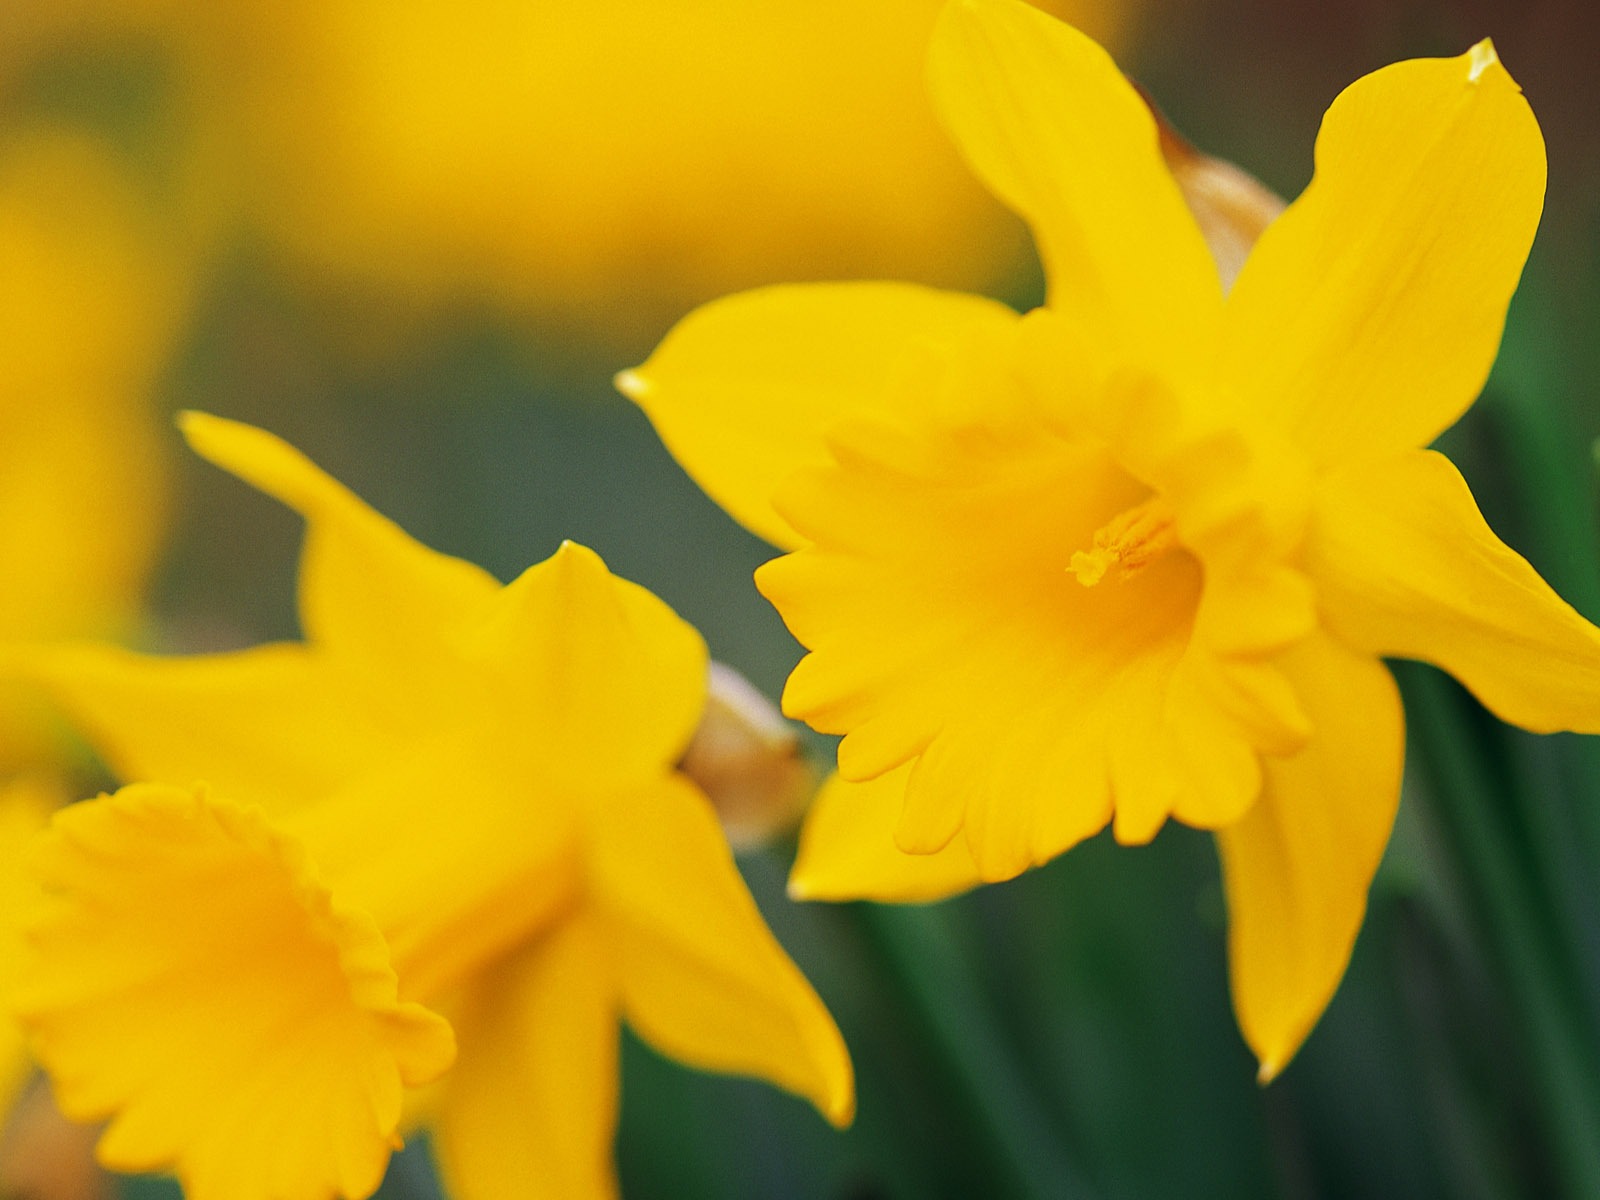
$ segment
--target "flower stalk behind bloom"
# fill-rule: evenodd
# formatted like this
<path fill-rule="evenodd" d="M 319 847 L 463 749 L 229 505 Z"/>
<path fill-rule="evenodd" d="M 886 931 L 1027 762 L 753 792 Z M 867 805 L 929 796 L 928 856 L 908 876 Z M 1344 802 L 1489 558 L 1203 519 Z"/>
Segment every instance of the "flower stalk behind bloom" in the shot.
<path fill-rule="evenodd" d="M 785 689 L 785 712 L 842 737 L 838 773 L 810 812 L 791 889 L 818 898 L 931 899 L 1043 863 L 1109 823 L 1121 842 L 1145 842 L 1170 817 L 1216 832 L 1229 905 L 1232 984 L 1239 1023 L 1268 1080 L 1288 1063 L 1332 995 L 1347 962 L 1399 798 L 1404 719 L 1381 655 L 1427 659 L 1454 673 L 1502 718 L 1535 730 L 1600 731 L 1600 636 L 1487 528 L 1454 466 L 1423 447 L 1468 407 L 1486 377 L 1542 205 L 1544 144 L 1527 104 L 1486 41 L 1456 59 L 1406 61 L 1357 81 L 1325 116 L 1313 184 L 1275 220 L 1271 198 L 1228 184 L 1229 233 L 1248 244 L 1252 214 L 1266 227 L 1242 264 L 1212 258 L 1200 224 L 1217 216 L 1195 167 L 1098 45 L 1014 0 L 953 0 L 935 32 L 929 76 L 944 121 L 980 179 L 1031 223 L 1049 281 L 1047 305 L 1025 317 L 981 299 L 892 284 L 776 287 L 716 301 L 685 318 L 644 365 L 618 378 L 686 468 L 736 517 L 791 553 L 760 569 L 756 582 L 808 650 Z"/>
<path fill-rule="evenodd" d="M 437 1080 L 424 1109 L 452 1195 L 468 1200 L 611 1195 L 619 1018 L 664 1052 L 701 1068 L 757 1075 L 808 1098 L 834 1123 L 851 1120 L 854 1093 L 849 1058 L 827 1011 L 760 919 L 705 796 L 677 767 L 704 708 L 708 662 L 700 636 L 647 591 L 611 575 L 593 552 L 570 543 L 503 588 L 474 566 L 424 549 L 281 441 L 249 426 L 188 413 L 182 427 L 195 449 L 299 510 L 309 521 L 299 597 L 307 642 L 190 659 L 160 659 L 92 645 L 29 651 L 16 668 L 45 685 L 125 779 L 208 779 L 209 788 L 138 783 L 59 815 L 39 865 L 51 901 L 34 928 L 36 953 L 19 1006 L 69 1115 L 111 1121 L 99 1154 L 120 1169 L 175 1169 L 193 1199 L 363 1197 L 376 1188 L 402 1118 L 402 1088 Z M 226 1077 L 229 1104 L 212 1099 Z"/>

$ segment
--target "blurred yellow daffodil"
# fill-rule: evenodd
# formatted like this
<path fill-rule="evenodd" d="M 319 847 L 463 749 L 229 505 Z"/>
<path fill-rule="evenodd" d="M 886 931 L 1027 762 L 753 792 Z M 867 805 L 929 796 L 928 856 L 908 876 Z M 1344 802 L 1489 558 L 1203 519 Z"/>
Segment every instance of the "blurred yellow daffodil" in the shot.
<path fill-rule="evenodd" d="M 686 318 L 643 367 L 620 378 L 684 466 L 740 521 L 792 553 L 760 569 L 756 581 L 810 652 L 788 680 L 785 711 L 843 738 L 838 775 L 812 810 L 791 884 L 798 896 L 927 899 L 1014 875 L 1110 825 L 1122 843 L 1146 842 L 1169 817 L 1216 832 L 1225 876 L 1235 1010 L 1266 1080 L 1291 1059 L 1341 979 L 1399 800 L 1404 718 L 1382 655 L 1425 659 L 1453 672 L 1502 718 L 1534 730 L 1600 730 L 1600 636 L 1487 528 L 1456 468 L 1424 446 L 1468 407 L 1485 380 L 1541 209 L 1546 174 L 1542 137 L 1526 102 L 1486 41 L 1457 59 L 1405 61 L 1357 81 L 1331 105 L 1318 140 L 1316 180 L 1260 237 L 1229 291 L 1167 164 L 1149 108 L 1092 40 L 1014 0 L 956 0 L 935 31 L 930 70 L 936 105 L 978 176 L 1031 223 L 1050 280 L 1047 306 L 1022 317 L 988 300 L 893 284 L 776 287 L 716 302 Z"/>
<path fill-rule="evenodd" d="M 111 634 L 133 623 L 164 525 L 167 503 L 167 464 L 157 441 L 153 395 L 159 370 L 172 348 L 187 283 L 178 263 L 164 261 L 141 206 L 103 147 L 58 129 L 42 128 L 0 136 L 0 327 L 6 331 L 0 405 L 0 643 Z M 0 999 L 9 995 L 19 965 L 16 926 L 32 893 L 22 865 L 23 849 L 69 792 L 70 757 L 39 700 L 25 688 L 0 680 Z M 19 1029 L 0 1019 L 0 1125 L 4 1122 L 31 1067 Z"/>
<path fill-rule="evenodd" d="M 503 588 L 477 567 L 423 548 L 280 440 L 248 426 L 190 413 L 183 427 L 195 450 L 298 510 L 309 522 L 299 598 L 307 642 L 187 659 L 152 658 L 93 645 L 39 652 L 23 665 L 50 688 L 125 779 L 207 781 L 198 786 L 140 783 L 60 813 L 39 857 L 49 906 L 32 929 L 35 955 L 18 1007 L 69 1116 L 111 1120 L 98 1153 L 119 1170 L 175 1169 L 191 1199 L 365 1197 L 377 1187 L 402 1118 L 403 1088 L 440 1079 L 426 1106 L 451 1194 L 465 1200 L 611 1196 L 619 1016 L 661 1051 L 699 1067 L 758 1075 L 811 1099 L 833 1122 L 847 1123 L 854 1107 L 850 1059 L 826 1010 L 760 919 L 705 796 L 675 768 L 699 720 L 707 689 L 707 653 L 698 634 L 647 591 L 611 576 L 595 554 L 571 543 Z"/>
<path fill-rule="evenodd" d="M 0 589 L 0 642 L 117 633 L 131 622 L 165 522 L 168 471 L 155 426 L 153 392 L 178 328 L 187 279 L 176 263 L 165 260 L 152 230 L 140 227 L 140 206 L 101 150 L 86 139 L 41 129 L 0 142 L 0 326 L 8 331 L 0 397 L 0 566 L 7 582 Z M 37 710 L 22 693 L 0 686 L 0 775 L 49 763 L 58 752 Z"/>
<path fill-rule="evenodd" d="M 994 287 L 1025 260 L 1022 230 L 969 178 L 926 108 L 921 61 L 939 0 L 677 0 L 669 5 L 628 0 L 287 0 L 271 5 L 191 0 L 18 0 L 33 41 L 133 35 L 162 42 L 172 54 L 197 157 L 211 177 L 198 190 L 266 231 L 312 281 L 379 288 L 386 310 L 489 296 L 553 325 L 601 339 L 653 339 L 687 306 L 776 278 L 909 276 L 943 286 Z M 1040 0 L 1042 6 L 1112 34 L 1128 0 Z"/>

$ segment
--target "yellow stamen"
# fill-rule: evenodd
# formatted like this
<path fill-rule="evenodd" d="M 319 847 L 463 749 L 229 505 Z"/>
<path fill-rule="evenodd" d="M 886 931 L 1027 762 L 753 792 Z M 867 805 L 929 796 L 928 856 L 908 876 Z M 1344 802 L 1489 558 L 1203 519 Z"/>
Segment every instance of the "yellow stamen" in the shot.
<path fill-rule="evenodd" d="M 1069 565 L 1078 582 L 1085 587 L 1096 586 L 1115 566 L 1118 582 L 1129 579 L 1175 544 L 1174 512 L 1164 500 L 1154 496 L 1141 504 L 1119 514 L 1094 534 L 1091 550 L 1074 552 Z"/>

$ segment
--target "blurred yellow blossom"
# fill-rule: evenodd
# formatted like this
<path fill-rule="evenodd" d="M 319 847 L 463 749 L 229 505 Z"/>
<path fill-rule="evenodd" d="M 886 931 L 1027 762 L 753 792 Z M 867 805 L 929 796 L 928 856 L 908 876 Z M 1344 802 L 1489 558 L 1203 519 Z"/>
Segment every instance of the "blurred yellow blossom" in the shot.
<path fill-rule="evenodd" d="M 0 326 L 7 330 L 5 368 L 0 380 L 0 561 L 7 582 L 0 590 L 0 642 L 117 632 L 131 622 L 163 528 L 167 503 L 167 466 L 156 432 L 153 395 L 159 371 L 172 349 L 188 280 L 180 265 L 163 257 L 159 240 L 141 221 L 141 207 L 102 151 L 86 140 L 47 129 L 0 138 Z M 54 753 L 34 710 L 10 689 L 0 686 L 0 775 L 46 761 Z"/>
<path fill-rule="evenodd" d="M 850 1059 L 824 1007 L 762 922 L 704 795 L 676 767 L 705 706 L 708 658 L 699 635 L 646 590 L 611 576 L 594 553 L 571 543 L 503 588 L 477 567 L 421 547 L 285 443 L 252 427 L 190 413 L 183 428 L 198 452 L 295 508 L 309 523 L 299 592 L 306 643 L 171 660 L 89 645 L 42 651 L 29 663 L 125 779 L 206 780 L 204 785 L 137 784 L 59 814 L 39 858 L 50 906 L 32 929 L 36 954 L 18 1005 L 69 1116 L 111 1120 L 98 1154 L 122 1170 L 175 1169 L 192 1199 L 364 1197 L 377 1187 L 402 1117 L 403 1090 L 443 1076 L 427 1108 L 450 1194 L 465 1200 L 611 1196 L 619 1017 L 663 1052 L 699 1067 L 758 1075 L 810 1099 L 836 1124 L 854 1112 Z"/>
<path fill-rule="evenodd" d="M 136 197 L 102 146 L 56 129 L 40 128 L 0 136 L 0 328 L 6 330 L 0 408 L 0 643 L 108 634 L 132 625 L 162 531 L 167 507 L 167 465 L 156 440 L 153 396 L 159 369 L 172 348 L 188 280 L 178 263 L 165 261 Z M 23 848 L 67 795 L 65 752 L 36 696 L 0 680 L 0 997 L 8 996 L 18 968 L 17 924 L 32 892 L 22 864 Z M 7 1019 L 0 1022 L 0 1123 L 5 1119 L 31 1067 L 19 1030 Z"/>
<path fill-rule="evenodd" d="M 1541 209 L 1545 178 L 1543 141 L 1529 108 L 1487 41 L 1457 59 L 1405 61 L 1357 81 L 1329 108 L 1318 143 L 1316 181 L 1260 238 L 1229 291 L 1167 163 L 1150 109 L 1091 39 L 1013 0 L 956 0 L 939 23 L 930 60 L 935 101 L 977 175 L 1031 223 L 1050 282 L 1047 306 L 1023 317 L 987 300 L 893 283 L 773 288 L 717 302 L 686 318 L 643 367 L 620 378 L 683 464 L 746 526 L 794 552 L 761 569 L 756 581 L 810 652 L 787 683 L 785 711 L 843 738 L 838 775 L 812 811 L 792 883 L 797 895 L 923 899 L 1014 875 L 1110 825 L 1121 842 L 1148 841 L 1169 816 L 1217 833 L 1230 912 L 1230 955 L 1236 1012 L 1266 1080 L 1286 1065 L 1324 1008 L 1344 971 L 1399 798 L 1403 736 L 1402 709 L 1380 655 L 1427 659 L 1454 673 L 1500 716 L 1531 729 L 1600 731 L 1600 636 L 1487 528 L 1456 468 L 1424 446 L 1468 407 L 1485 380 Z"/>
<path fill-rule="evenodd" d="M 318 282 L 351 281 L 377 289 L 387 309 L 489 295 L 553 324 L 604 339 L 654 337 L 685 307 L 732 289 L 783 278 L 907 276 L 946 286 L 992 287 L 1025 261 L 1021 228 L 973 183 L 933 121 L 922 82 L 923 53 L 939 0 L 815 0 L 802 4 L 763 0 L 565 0 L 535 4 L 516 0 L 289 0 L 275 5 L 178 0 L 20 0 L 33 40 L 119 35 L 161 39 L 175 55 L 196 150 L 214 177 L 207 188 L 272 235 Z M 1041 5 L 1113 33 L 1127 0 L 1041 0 Z"/>

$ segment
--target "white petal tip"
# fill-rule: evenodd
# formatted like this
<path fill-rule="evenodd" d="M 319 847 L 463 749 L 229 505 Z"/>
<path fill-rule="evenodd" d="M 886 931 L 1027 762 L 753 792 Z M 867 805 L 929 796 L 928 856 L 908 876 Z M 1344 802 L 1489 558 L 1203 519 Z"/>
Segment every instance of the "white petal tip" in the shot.
<path fill-rule="evenodd" d="M 1469 61 L 1468 81 L 1474 83 L 1478 82 L 1487 70 L 1499 63 L 1498 56 L 1491 39 L 1485 38 L 1471 48 L 1468 55 Z"/>
<path fill-rule="evenodd" d="M 552 558 L 557 561 L 587 564 L 598 559 L 598 555 L 586 546 L 570 539 L 562 539 Z"/>
<path fill-rule="evenodd" d="M 617 373 L 614 377 L 614 386 L 626 397 L 637 402 L 642 400 L 651 390 L 649 382 L 635 370 L 629 369 Z"/>

